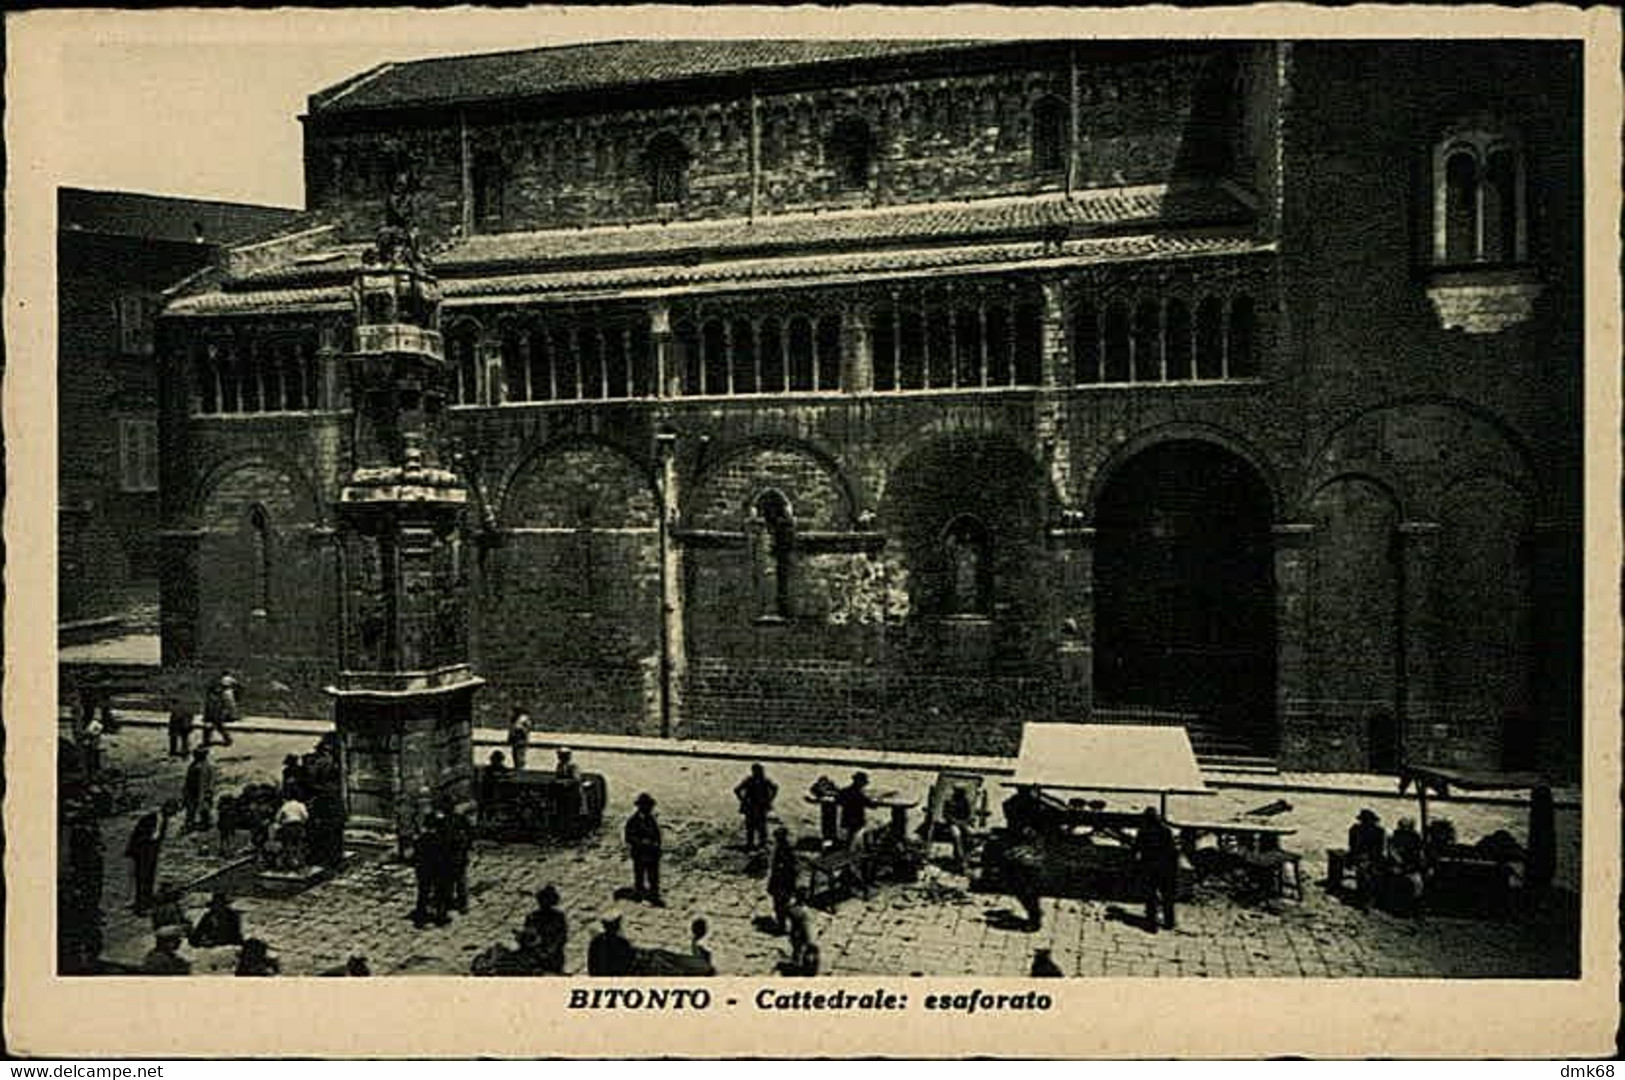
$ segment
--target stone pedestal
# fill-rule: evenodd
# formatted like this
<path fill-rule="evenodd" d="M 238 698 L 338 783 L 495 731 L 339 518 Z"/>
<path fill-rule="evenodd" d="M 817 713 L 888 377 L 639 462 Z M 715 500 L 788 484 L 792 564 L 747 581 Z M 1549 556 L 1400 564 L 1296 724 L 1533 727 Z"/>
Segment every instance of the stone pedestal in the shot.
<path fill-rule="evenodd" d="M 397 838 L 412 835 L 426 804 L 444 795 L 457 805 L 472 799 L 472 699 L 482 682 L 464 665 L 437 673 L 432 686 L 397 692 L 332 689 L 345 773 L 348 842 L 396 843 Z"/>

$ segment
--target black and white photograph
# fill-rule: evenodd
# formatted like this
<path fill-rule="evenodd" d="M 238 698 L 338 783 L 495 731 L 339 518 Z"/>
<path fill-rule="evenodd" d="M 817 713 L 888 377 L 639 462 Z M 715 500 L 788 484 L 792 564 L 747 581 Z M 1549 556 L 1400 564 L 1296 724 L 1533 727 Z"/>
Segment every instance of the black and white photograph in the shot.
<path fill-rule="evenodd" d="M 33 814 L 55 813 L 51 979 L 85 987 L 121 977 L 559 980 L 519 988 L 562 1016 L 571 990 L 686 996 L 753 1022 L 797 1023 L 809 994 L 906 990 L 908 1011 L 982 1009 L 1053 1025 L 1068 986 L 1221 984 L 1380 989 L 1394 979 L 1580 987 L 1586 910 L 1618 896 L 1588 889 L 1585 857 L 1618 864 L 1618 780 L 1617 715 L 1593 715 L 1591 608 L 1618 632 L 1617 567 L 1588 569 L 1588 520 L 1616 521 L 1619 486 L 1588 484 L 1588 444 L 1618 416 L 1587 409 L 1599 312 L 1588 298 L 1588 41 L 1585 32 L 1328 37 L 1250 21 L 1245 35 L 1028 22 L 843 34 L 839 18 L 735 31 L 713 11 L 668 9 L 659 34 L 601 12 L 592 32 L 538 15 L 507 37 L 435 36 L 435 12 L 415 39 L 290 28 L 278 41 L 82 36 L 57 43 L 52 227 L 55 368 L 14 350 L 6 379 L 55 387 L 49 503 L 27 507 L 53 571 L 55 698 L 54 772 Z M 50 636 L 47 613 L 6 633 Z"/>

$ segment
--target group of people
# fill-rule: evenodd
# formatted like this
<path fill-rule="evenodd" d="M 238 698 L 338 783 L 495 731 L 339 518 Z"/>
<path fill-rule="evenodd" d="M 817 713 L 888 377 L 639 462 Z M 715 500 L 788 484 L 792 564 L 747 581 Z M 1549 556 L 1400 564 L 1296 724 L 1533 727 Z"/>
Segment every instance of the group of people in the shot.
<path fill-rule="evenodd" d="M 1036 786 L 1022 785 L 1001 806 L 1006 822 L 1005 834 L 989 854 L 1007 888 L 1023 908 L 1025 930 L 1036 931 L 1042 928 L 1041 883 L 1046 857 L 1042 844 L 1043 838 L 1056 833 L 1064 823 L 1063 811 L 1045 798 Z M 1175 928 L 1179 865 L 1178 845 L 1173 831 L 1155 807 L 1145 807 L 1134 827 L 1131 848 L 1132 888 L 1144 901 L 1144 927 L 1151 932 Z"/>
<path fill-rule="evenodd" d="M 191 973 L 192 963 L 180 951 L 183 942 L 197 948 L 238 947 L 238 954 L 234 972 L 236 976 L 259 977 L 280 975 L 280 962 L 262 938 L 244 936 L 241 913 L 231 906 L 229 896 L 216 890 L 204 912 L 194 924 L 184 910 L 184 893 L 171 883 L 166 883 L 151 910 L 155 944 L 142 962 L 141 973 L 155 975 L 185 975 Z"/>
<path fill-rule="evenodd" d="M 242 684 L 228 669 L 208 685 L 203 695 L 201 745 L 208 748 L 217 736 L 222 746 L 232 746 L 232 737 L 227 726 L 239 721 L 239 693 Z M 172 699 L 167 724 L 169 752 L 170 757 L 186 758 L 191 752 L 190 742 L 196 718 L 179 698 Z"/>
<path fill-rule="evenodd" d="M 449 924 L 451 912 L 466 913 L 468 909 L 468 874 L 473 848 L 473 827 L 466 814 L 459 809 L 450 795 L 444 792 L 431 798 L 425 790 L 419 797 L 428 802 L 427 810 L 420 814 L 415 832 L 411 839 L 409 857 L 414 870 L 416 901 L 410 917 L 420 929 L 428 925 L 443 926 Z"/>
<path fill-rule="evenodd" d="M 1393 914 L 1410 915 L 1421 911 L 1436 883 L 1434 869 L 1440 862 L 1466 855 L 1480 861 L 1509 867 L 1518 863 L 1526 899 L 1537 899 L 1549 888 L 1555 874 L 1556 846 L 1553 797 L 1550 787 L 1538 786 L 1531 791 L 1530 825 L 1527 849 L 1505 830 L 1494 831 L 1471 846 L 1458 843 L 1453 823 L 1441 817 L 1429 822 L 1424 836 L 1413 818 L 1399 817 L 1391 833 L 1385 831 L 1378 814 L 1368 807 L 1360 810 L 1348 831 L 1344 869 L 1333 868 L 1332 879 L 1340 882 L 1346 869 L 1355 880 L 1350 898 L 1363 911 L 1374 905 Z"/>

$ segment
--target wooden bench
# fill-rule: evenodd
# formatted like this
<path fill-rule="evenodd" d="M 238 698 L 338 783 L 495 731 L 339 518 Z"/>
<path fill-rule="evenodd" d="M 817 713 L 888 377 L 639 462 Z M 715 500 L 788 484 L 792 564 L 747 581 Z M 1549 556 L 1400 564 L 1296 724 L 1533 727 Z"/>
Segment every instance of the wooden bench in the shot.
<path fill-rule="evenodd" d="M 807 895 L 809 899 L 836 894 L 843 885 L 853 886 L 866 891 L 870 868 L 865 853 L 842 849 L 800 856 L 797 861 L 807 874 Z"/>
<path fill-rule="evenodd" d="M 1242 863 L 1259 886 L 1264 895 L 1285 898 L 1290 890 L 1292 898 L 1302 902 L 1303 896 L 1300 869 L 1301 854 L 1276 848 L 1262 851 L 1245 851 L 1238 853 Z M 1287 872 L 1290 867 L 1290 880 Z"/>

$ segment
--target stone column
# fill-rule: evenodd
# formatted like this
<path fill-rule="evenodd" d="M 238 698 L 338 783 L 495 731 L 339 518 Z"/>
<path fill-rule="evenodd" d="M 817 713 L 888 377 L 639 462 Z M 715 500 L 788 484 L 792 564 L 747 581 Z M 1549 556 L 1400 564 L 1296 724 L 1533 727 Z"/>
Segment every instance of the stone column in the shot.
<path fill-rule="evenodd" d="M 1046 388 L 1070 385 L 1072 367 L 1067 329 L 1065 294 L 1065 283 L 1059 279 L 1048 279 L 1040 282 L 1043 301 L 1042 332 L 1041 383 Z"/>
<path fill-rule="evenodd" d="M 1434 735 L 1431 728 L 1440 719 L 1437 662 L 1440 626 L 1434 595 L 1437 549 L 1441 526 L 1435 522 L 1407 521 L 1396 526 L 1401 549 L 1399 679 L 1401 708 L 1399 761 L 1420 760 L 1429 756 Z"/>
<path fill-rule="evenodd" d="M 1311 702 L 1314 694 L 1310 664 L 1310 629 L 1309 564 L 1314 525 L 1305 523 L 1281 523 L 1273 526 L 1277 645 L 1275 711 L 1276 744 L 1283 759 L 1290 764 L 1304 764 L 1293 734 L 1298 725 L 1313 722 Z"/>
<path fill-rule="evenodd" d="M 669 305 L 662 301 L 657 301 L 649 307 L 651 351 L 654 370 L 655 397 L 674 398 L 681 395 L 681 373 L 676 362 Z"/>
<path fill-rule="evenodd" d="M 666 737 L 678 737 L 682 730 L 682 702 L 686 665 L 683 607 L 682 553 L 674 534 L 680 522 L 679 470 L 677 464 L 677 437 L 675 433 L 663 432 L 655 436 L 660 469 L 660 500 L 659 538 L 662 617 L 662 703 L 661 734 Z"/>
<path fill-rule="evenodd" d="M 500 340 L 483 333 L 476 346 L 485 384 L 485 393 L 481 399 L 488 405 L 502 405 L 507 399 L 507 388 Z"/>
<path fill-rule="evenodd" d="M 843 313 L 842 356 L 842 386 L 845 391 L 853 393 L 867 393 L 873 391 L 874 383 L 872 344 L 868 309 L 860 304 L 847 305 Z"/>
<path fill-rule="evenodd" d="M 1059 682 L 1059 695 L 1055 719 L 1059 721 L 1089 721 L 1093 711 L 1094 638 L 1095 632 L 1094 590 L 1094 558 L 1098 534 L 1097 529 L 1080 525 L 1072 513 L 1067 513 L 1067 523 L 1050 530 L 1054 562 L 1053 584 L 1056 591 L 1055 609 L 1059 614 L 1056 653 Z"/>

